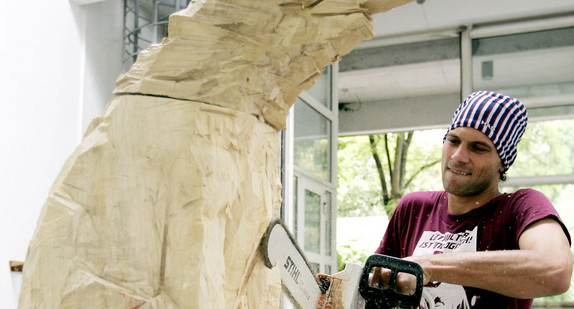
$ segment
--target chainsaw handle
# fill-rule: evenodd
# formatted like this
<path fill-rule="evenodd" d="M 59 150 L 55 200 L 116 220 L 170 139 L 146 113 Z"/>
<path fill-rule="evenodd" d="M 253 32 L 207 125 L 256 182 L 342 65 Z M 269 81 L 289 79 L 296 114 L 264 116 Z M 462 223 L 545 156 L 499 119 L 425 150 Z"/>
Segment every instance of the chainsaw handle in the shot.
<path fill-rule="evenodd" d="M 365 309 L 376 308 L 416 308 L 419 306 L 423 289 L 423 271 L 421 266 L 414 262 L 379 254 L 375 254 L 370 256 L 367 260 L 359 284 L 359 291 L 365 300 Z M 374 287 L 369 284 L 369 277 L 373 268 L 380 267 L 391 270 L 391 275 L 388 287 L 383 288 L 379 287 Z M 413 294 L 408 295 L 397 292 L 397 277 L 399 273 L 407 273 L 416 276 L 416 288 Z"/>

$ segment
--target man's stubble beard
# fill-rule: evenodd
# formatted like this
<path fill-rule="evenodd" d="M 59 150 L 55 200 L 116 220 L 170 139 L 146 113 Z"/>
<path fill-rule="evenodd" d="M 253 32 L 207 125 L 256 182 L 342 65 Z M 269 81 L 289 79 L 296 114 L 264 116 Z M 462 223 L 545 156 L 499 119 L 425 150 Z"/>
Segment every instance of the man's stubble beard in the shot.
<path fill-rule="evenodd" d="M 442 183 L 443 181 L 443 186 L 447 192 L 453 195 L 457 196 L 466 197 L 475 196 L 480 194 L 486 191 L 489 187 L 491 183 L 489 179 L 480 179 L 477 181 L 468 183 L 466 182 L 464 183 L 452 184 L 456 181 L 447 181 L 443 173 Z"/>

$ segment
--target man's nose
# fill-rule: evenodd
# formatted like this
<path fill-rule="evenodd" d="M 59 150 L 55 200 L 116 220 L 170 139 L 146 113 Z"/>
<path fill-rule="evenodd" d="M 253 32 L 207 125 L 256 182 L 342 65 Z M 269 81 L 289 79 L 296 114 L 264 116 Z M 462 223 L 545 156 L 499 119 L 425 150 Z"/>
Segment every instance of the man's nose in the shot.
<path fill-rule="evenodd" d="M 468 150 L 462 145 L 458 146 L 451 156 L 451 160 L 452 159 L 457 162 L 467 163 L 469 160 Z"/>

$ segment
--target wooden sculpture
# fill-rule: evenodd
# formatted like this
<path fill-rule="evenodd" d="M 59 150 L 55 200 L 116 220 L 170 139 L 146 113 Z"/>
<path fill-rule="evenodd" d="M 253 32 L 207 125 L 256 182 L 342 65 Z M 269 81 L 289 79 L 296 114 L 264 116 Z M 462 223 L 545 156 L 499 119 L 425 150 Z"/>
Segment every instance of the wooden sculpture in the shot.
<path fill-rule="evenodd" d="M 80 144 L 65 164 L 50 190 L 25 262 L 20 308 L 279 308 L 280 280 L 278 273 L 265 267 L 257 247 L 268 223 L 278 213 L 281 201 L 279 130 L 284 128 L 288 110 L 302 91 L 310 88 L 325 67 L 337 61 L 362 41 L 373 37 L 370 15 L 402 4 L 410 0 L 330 0 L 296 1 L 274 0 L 192 0 L 188 8 L 170 17 L 168 38 L 141 53 L 132 69 L 118 78 L 115 95 L 100 118 L 94 120 Z"/>

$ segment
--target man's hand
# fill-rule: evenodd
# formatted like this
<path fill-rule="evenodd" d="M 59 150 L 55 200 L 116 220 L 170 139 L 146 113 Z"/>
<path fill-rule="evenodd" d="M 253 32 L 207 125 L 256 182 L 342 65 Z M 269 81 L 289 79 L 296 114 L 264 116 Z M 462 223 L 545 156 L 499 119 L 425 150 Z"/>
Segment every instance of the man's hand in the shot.
<path fill-rule="evenodd" d="M 397 275 L 396 282 L 391 286 L 391 282 L 392 270 L 381 267 L 374 267 L 372 273 L 369 278 L 369 285 L 376 288 L 384 289 L 392 289 L 396 292 L 405 295 L 411 295 L 415 293 L 417 284 L 417 279 L 415 275 L 409 273 L 399 272 Z"/>
<path fill-rule="evenodd" d="M 411 256 L 412 257 L 407 257 L 403 259 L 408 260 L 416 263 L 420 265 L 423 270 L 423 284 L 424 286 L 428 285 L 431 280 L 431 266 L 430 268 L 427 261 L 423 258 L 419 258 Z"/>

